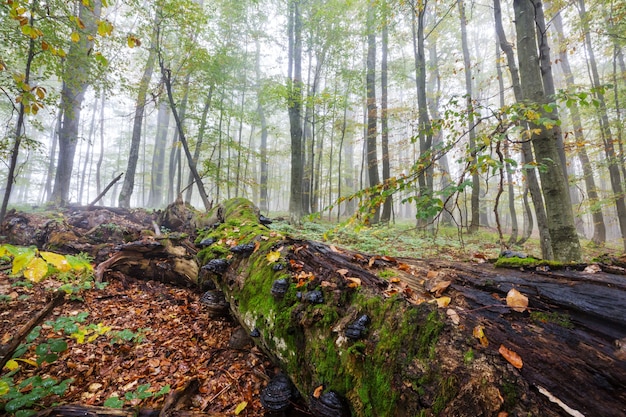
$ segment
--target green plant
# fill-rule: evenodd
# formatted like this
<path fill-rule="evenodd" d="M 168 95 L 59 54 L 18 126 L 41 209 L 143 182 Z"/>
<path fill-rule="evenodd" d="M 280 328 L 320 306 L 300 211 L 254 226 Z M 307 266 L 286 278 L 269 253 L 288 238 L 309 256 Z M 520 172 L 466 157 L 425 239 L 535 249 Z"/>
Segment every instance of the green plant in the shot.
<path fill-rule="evenodd" d="M 77 323 L 84 323 L 87 318 L 89 314 L 88 312 L 81 312 L 76 315 L 72 316 L 63 316 L 59 317 L 54 321 L 46 321 L 45 324 L 51 326 L 55 332 L 63 331 L 68 336 L 78 331 L 79 327 Z"/>
<path fill-rule="evenodd" d="M 31 288 L 33 287 L 33 283 L 29 281 L 25 281 L 21 280 L 12 284 L 13 287 L 18 287 Z"/>
<path fill-rule="evenodd" d="M 148 383 L 146 384 L 139 385 L 135 391 L 126 392 L 123 399 L 118 396 L 111 396 L 104 402 L 104 406 L 114 408 L 122 408 L 125 402 L 137 403 L 145 399 L 153 397 L 153 398 L 157 398 L 170 392 L 170 384 L 166 385 L 156 392 L 150 391 L 151 385 Z"/>
<path fill-rule="evenodd" d="M 69 378 L 59 382 L 56 378 L 47 377 L 43 378 L 39 375 L 28 378 L 17 385 L 15 385 L 12 377 L 14 373 L 10 373 L 0 379 L 0 409 L 3 409 L 6 413 L 15 415 L 17 417 L 25 417 L 36 414 L 32 407 L 48 396 L 55 395 L 60 396 L 64 394 L 69 386 L 74 380 Z"/>
<path fill-rule="evenodd" d="M 140 343 L 144 340 L 147 332 L 152 329 L 146 328 L 140 328 L 136 332 L 126 329 L 119 331 L 113 332 L 111 342 L 113 344 L 119 344 L 127 342 Z"/>

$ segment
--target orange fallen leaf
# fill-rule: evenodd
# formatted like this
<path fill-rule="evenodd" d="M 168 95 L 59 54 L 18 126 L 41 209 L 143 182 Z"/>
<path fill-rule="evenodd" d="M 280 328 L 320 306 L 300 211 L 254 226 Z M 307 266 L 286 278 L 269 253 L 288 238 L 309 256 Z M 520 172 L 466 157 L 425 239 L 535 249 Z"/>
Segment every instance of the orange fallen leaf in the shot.
<path fill-rule="evenodd" d="M 410 270 L 410 266 L 408 264 L 404 263 L 399 263 L 397 268 L 403 271 L 408 271 Z"/>
<path fill-rule="evenodd" d="M 436 301 L 439 308 L 443 308 L 448 306 L 451 300 L 451 298 L 446 296 L 444 297 L 442 297 L 436 298 Z"/>
<path fill-rule="evenodd" d="M 401 280 L 397 277 L 392 277 L 390 280 L 391 283 L 399 283 Z"/>
<path fill-rule="evenodd" d="M 431 287 L 429 291 L 435 295 L 437 297 L 441 296 L 442 293 L 451 285 L 451 281 L 440 281 Z"/>
<path fill-rule="evenodd" d="M 336 253 L 342 253 L 341 251 L 337 249 L 334 245 L 330 245 L 329 247 L 331 250 L 332 251 Z"/>
<path fill-rule="evenodd" d="M 346 277 L 346 278 L 348 281 L 348 287 L 351 288 L 356 288 L 360 286 L 361 286 L 361 279 L 353 277 Z"/>
<path fill-rule="evenodd" d="M 507 294 L 506 298 L 507 306 L 511 307 L 514 310 L 518 312 L 523 312 L 527 309 L 528 305 L 528 298 L 517 290 L 512 288 Z"/>
<path fill-rule="evenodd" d="M 427 274 L 427 279 L 432 279 L 438 276 L 438 272 L 439 271 L 429 270 Z"/>
<path fill-rule="evenodd" d="M 319 398 L 321 395 L 323 391 L 324 387 L 325 386 L 321 385 L 314 390 L 313 395 L 314 398 Z"/>
<path fill-rule="evenodd" d="M 520 369 L 523 367 L 523 362 L 521 357 L 515 352 L 505 347 L 504 345 L 500 345 L 499 352 L 509 363 L 515 367 L 515 368 Z"/>
<path fill-rule="evenodd" d="M 381 259 L 385 261 L 393 263 L 397 262 L 395 258 L 394 257 L 386 256 L 382 256 L 382 258 Z"/>

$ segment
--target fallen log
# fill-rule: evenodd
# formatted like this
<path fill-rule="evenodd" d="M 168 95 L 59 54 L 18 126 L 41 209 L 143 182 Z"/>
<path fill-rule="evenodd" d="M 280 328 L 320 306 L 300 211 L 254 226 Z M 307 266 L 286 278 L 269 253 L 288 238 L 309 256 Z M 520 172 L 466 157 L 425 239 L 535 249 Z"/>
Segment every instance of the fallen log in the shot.
<path fill-rule="evenodd" d="M 588 288 L 565 276 L 546 277 L 484 267 L 418 263 L 356 253 L 315 242 L 297 240 L 278 234 L 259 222 L 258 211 L 247 200 L 235 199 L 220 205 L 222 222 L 200 234 L 199 239 L 212 243 L 197 254 L 204 268 L 225 294 L 234 315 L 254 337 L 255 343 L 273 358 L 298 389 L 315 415 L 394 416 L 481 416 L 530 415 L 553 416 L 626 416 L 626 364 L 622 355 L 626 344 L 625 291 L 623 277 L 611 276 L 611 286 L 598 277 L 594 281 L 596 297 L 583 297 Z M 516 311 L 508 306 L 504 296 L 513 286 L 530 298 L 528 307 Z M 382 270 L 392 271 L 395 278 L 386 281 L 376 274 Z M 598 300 L 598 308 L 587 306 Z"/>

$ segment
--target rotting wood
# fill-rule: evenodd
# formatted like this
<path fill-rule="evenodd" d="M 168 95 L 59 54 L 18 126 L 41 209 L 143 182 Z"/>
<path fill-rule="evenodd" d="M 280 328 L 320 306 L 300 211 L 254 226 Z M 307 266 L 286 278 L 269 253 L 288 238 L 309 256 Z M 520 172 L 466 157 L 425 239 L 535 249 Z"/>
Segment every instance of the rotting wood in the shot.
<path fill-rule="evenodd" d="M 570 416 L 569 409 L 588 417 L 626 415 L 626 321 L 624 313 L 626 286 L 623 276 L 600 272 L 495 269 L 489 264 L 430 262 L 363 254 L 323 244 L 284 237 L 259 223 L 257 209 L 243 198 L 226 202 L 205 215 L 183 214 L 181 227 L 204 229 L 199 237 L 214 237 L 216 242 L 197 254 L 203 265 L 213 258 L 230 258 L 227 272 L 212 277 L 229 297 L 234 314 L 248 332 L 257 327 L 261 336 L 254 339 L 291 377 L 307 400 L 320 386 L 323 393 L 333 389 L 346 397 L 354 416 L 385 415 L 423 415 L 486 416 L 505 411 L 512 415 Z M 515 288 L 530 298 L 529 310 L 520 314 L 506 307 L 505 296 L 509 288 Z M 363 340 L 347 340 L 344 330 L 364 312 L 372 318 Z M 500 344 L 520 355 L 524 365 L 518 371 L 498 353 Z M 290 286 L 282 299 L 274 299 L 270 289 L 276 278 L 288 278 Z M 252 243 L 253 253 L 232 254 L 231 246 Z M 382 270 L 392 270 L 399 282 L 386 281 L 376 275 Z M 320 290 L 325 302 L 316 304 L 305 298 L 315 290 Z M 441 295 L 452 298 L 449 307 L 436 308 L 436 298 Z M 481 325 L 488 345 L 484 346 L 471 332 Z M 140 239 L 130 262 L 145 257 Z M 435 294 L 436 281 L 450 281 L 449 287 Z M 375 368 L 390 372 L 377 374 L 385 386 L 377 385 Z M 269 252 L 280 252 L 279 260 L 270 263 Z M 600 264 L 604 272 L 620 263 Z M 114 269 L 124 264 L 120 258 Z"/>
<path fill-rule="evenodd" d="M 159 416 L 160 410 L 148 409 L 141 409 L 129 408 L 119 409 L 106 407 L 79 405 L 81 404 L 72 404 L 54 407 L 44 410 L 35 415 L 38 417 L 155 417 Z M 228 414 L 218 413 L 207 413 L 200 411 L 195 411 L 177 410 L 167 415 L 171 417 L 228 417 Z"/>
<path fill-rule="evenodd" d="M 15 351 L 33 328 L 43 321 L 54 308 L 64 303 L 65 299 L 65 293 L 62 291 L 55 291 L 50 301 L 17 332 L 3 351 L 3 356 L 0 360 L 0 369 L 3 369 L 6 364 L 11 358 Z"/>

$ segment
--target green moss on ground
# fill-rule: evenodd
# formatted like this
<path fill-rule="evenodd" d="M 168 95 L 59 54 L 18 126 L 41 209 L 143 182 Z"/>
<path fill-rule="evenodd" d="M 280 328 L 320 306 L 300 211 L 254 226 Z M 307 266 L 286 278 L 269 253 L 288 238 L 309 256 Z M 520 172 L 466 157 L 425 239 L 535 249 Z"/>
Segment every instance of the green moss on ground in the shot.
<path fill-rule="evenodd" d="M 525 258 L 513 257 L 508 258 L 502 257 L 496 260 L 494 264 L 495 267 L 508 268 L 529 268 L 543 266 L 547 266 L 553 269 L 561 269 L 567 265 L 563 262 L 543 260 L 530 257 Z"/>

